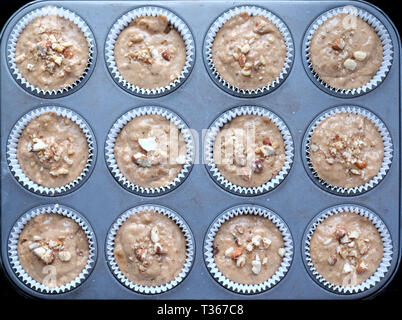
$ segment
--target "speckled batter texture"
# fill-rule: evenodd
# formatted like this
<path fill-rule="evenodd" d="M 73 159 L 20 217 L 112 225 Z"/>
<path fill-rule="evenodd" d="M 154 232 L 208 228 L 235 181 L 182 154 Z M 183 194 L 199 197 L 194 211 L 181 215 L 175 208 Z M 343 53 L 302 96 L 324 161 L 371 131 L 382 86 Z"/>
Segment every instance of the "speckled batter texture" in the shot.
<path fill-rule="evenodd" d="M 216 235 L 213 243 L 214 253 L 214 260 L 218 268 L 225 277 L 235 282 L 245 284 L 257 284 L 262 283 L 269 279 L 279 268 L 284 254 L 280 250 L 284 250 L 284 244 L 282 235 L 278 228 L 267 218 L 250 215 L 240 215 L 225 222 L 219 229 Z M 259 265 L 260 270 L 256 269 L 255 265 Z"/>
<path fill-rule="evenodd" d="M 270 21 L 263 16 L 258 15 L 254 16 L 250 16 L 247 12 L 243 12 L 228 20 L 219 30 L 213 42 L 212 52 L 213 64 L 223 79 L 233 86 L 237 88 L 248 90 L 254 90 L 271 84 L 281 73 L 285 62 L 286 54 L 286 46 L 282 35 L 278 28 Z"/>
<path fill-rule="evenodd" d="M 131 215 L 122 225 L 116 234 L 115 241 L 114 255 L 120 269 L 127 278 L 132 282 L 138 285 L 151 286 L 159 286 L 167 283 L 175 279 L 180 273 L 184 265 L 186 257 L 186 244 L 184 235 L 177 224 L 165 215 L 152 211 L 144 211 Z"/>
<path fill-rule="evenodd" d="M 372 179 L 379 171 L 382 165 L 384 154 L 384 147 L 382 138 L 376 126 L 368 119 L 362 115 L 349 113 L 338 113 L 328 117 L 319 124 L 314 130 L 311 138 L 310 147 L 310 159 L 314 169 L 320 178 L 331 185 L 340 187 L 349 188 L 355 187 L 363 185 Z"/>
<path fill-rule="evenodd" d="M 277 126 L 267 117 L 252 115 L 243 115 L 235 118 L 223 126 L 217 136 L 214 143 L 214 161 L 222 176 L 232 183 L 244 187 L 257 187 L 267 182 L 277 175 L 284 165 L 285 159 L 285 146 L 283 137 Z"/>
<path fill-rule="evenodd" d="M 186 58 L 186 46 L 179 32 L 171 26 L 167 18 L 161 14 L 155 17 L 151 16 L 140 17 L 135 19 L 121 32 L 116 41 L 114 52 L 116 63 L 119 71 L 123 78 L 130 83 L 141 88 L 148 89 L 154 89 L 167 86 L 180 76 L 185 64 Z"/>
<path fill-rule="evenodd" d="M 28 221 L 21 233 L 18 242 L 18 257 L 22 267 L 32 278 L 48 287 L 52 288 L 64 285 L 75 279 L 83 270 L 87 262 L 89 254 L 89 248 L 87 236 L 84 231 L 74 220 L 58 214 L 45 213 L 37 216 Z M 42 260 L 39 255 L 35 253 L 38 248 L 44 248 L 49 251 L 45 260 Z M 65 261 L 69 254 L 69 260 Z"/>
<path fill-rule="evenodd" d="M 383 245 L 380 234 L 370 220 L 355 213 L 347 212 L 343 212 L 329 217 L 319 224 L 312 237 L 310 244 L 310 251 L 312 261 L 319 274 L 323 276 L 325 280 L 333 284 L 345 287 L 355 286 L 365 281 L 376 271 L 380 264 L 383 256 Z M 343 233 L 337 234 L 341 229 L 346 234 L 341 238 L 338 237 Z"/>
<path fill-rule="evenodd" d="M 64 186 L 78 178 L 86 166 L 89 155 L 87 139 L 81 128 L 74 122 L 68 118 L 58 115 L 54 112 L 47 112 L 31 120 L 24 129 L 18 141 L 17 154 L 18 161 L 22 170 L 29 179 L 42 186 L 53 188 Z"/>
<path fill-rule="evenodd" d="M 88 43 L 84 34 L 76 24 L 67 19 L 54 14 L 50 14 L 42 17 L 38 17 L 28 24 L 19 37 L 17 41 L 15 54 L 16 58 L 16 64 L 21 75 L 32 85 L 43 90 L 56 90 L 66 88 L 77 81 L 81 77 L 85 70 L 88 63 L 89 55 L 89 50 Z"/>
<path fill-rule="evenodd" d="M 352 89 L 359 88 L 368 83 L 378 71 L 383 61 L 383 49 L 381 41 L 375 30 L 361 18 L 351 14 L 341 13 L 330 18 L 320 25 L 313 35 L 310 48 L 310 54 L 313 67 L 319 77 L 332 87 L 342 89 Z"/>
<path fill-rule="evenodd" d="M 186 158 L 187 150 L 186 143 L 183 136 L 175 124 L 160 115 L 146 115 L 134 118 L 128 124 L 123 127 L 116 140 L 114 150 L 116 161 L 120 170 L 126 179 L 133 183 L 142 187 L 153 188 L 161 187 L 169 185 L 178 175 L 181 171 Z M 139 143 L 140 139 L 155 139 L 155 149 L 147 151 L 143 149 Z"/>

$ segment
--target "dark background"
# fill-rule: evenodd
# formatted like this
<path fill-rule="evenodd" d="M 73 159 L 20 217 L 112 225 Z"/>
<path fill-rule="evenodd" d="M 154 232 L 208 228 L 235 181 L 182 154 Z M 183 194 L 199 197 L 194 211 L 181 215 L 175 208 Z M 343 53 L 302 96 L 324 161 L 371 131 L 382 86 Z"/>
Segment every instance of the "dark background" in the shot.
<path fill-rule="evenodd" d="M 376 303 L 385 303 L 398 307 L 398 305 L 394 302 L 401 302 L 402 294 L 402 268 L 400 268 L 394 279 L 381 294 L 374 298 L 374 300 L 369 304 Z M 5 276 L 1 270 L 0 272 L 0 301 L 4 303 L 8 301 L 19 304 L 27 301 L 27 299 L 18 294 Z M 23 0 L 0 0 L 0 28 L 2 28 L 11 15 L 22 6 L 31 1 Z M 376 1 L 372 0 L 367 2 L 373 3 L 385 12 L 392 20 L 400 33 L 401 25 L 400 13 L 397 5 L 397 1 Z M 253 312 L 259 312 L 262 303 L 252 303 Z M 268 311 L 270 313 L 270 311 L 266 310 L 259 314 L 263 314 Z M 149 307 L 149 302 L 145 304 Z M 265 301 L 263 305 L 267 305 Z M 39 312 L 38 315 L 43 312 Z"/>

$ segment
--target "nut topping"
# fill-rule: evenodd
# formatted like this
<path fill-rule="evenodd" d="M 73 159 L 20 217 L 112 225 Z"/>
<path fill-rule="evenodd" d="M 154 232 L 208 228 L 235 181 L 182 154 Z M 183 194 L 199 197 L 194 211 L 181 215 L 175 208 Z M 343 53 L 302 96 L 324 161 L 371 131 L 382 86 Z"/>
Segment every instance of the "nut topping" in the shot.
<path fill-rule="evenodd" d="M 356 60 L 361 61 L 365 60 L 366 56 L 367 58 L 367 53 L 363 51 L 357 51 L 353 53 L 353 56 Z"/>
<path fill-rule="evenodd" d="M 338 50 L 339 51 L 343 50 L 346 44 L 344 40 L 340 38 L 338 39 L 336 39 L 331 45 L 334 50 Z"/>
<path fill-rule="evenodd" d="M 359 274 L 363 273 L 368 270 L 368 266 L 365 262 L 365 261 L 361 259 L 361 260 L 358 261 L 356 268 L 356 272 Z"/>
<path fill-rule="evenodd" d="M 335 235 L 336 239 L 339 241 L 345 236 L 347 232 L 345 227 L 341 226 L 337 226 L 336 228 Z"/>
<path fill-rule="evenodd" d="M 357 64 L 354 60 L 347 58 L 344 62 L 344 67 L 347 68 L 347 69 L 352 71 L 356 69 L 357 65 Z"/>
<path fill-rule="evenodd" d="M 257 275 L 261 272 L 261 263 L 258 253 L 255 258 L 256 259 L 252 261 L 252 272 Z"/>
<path fill-rule="evenodd" d="M 71 253 L 68 251 L 60 251 L 58 255 L 59 255 L 59 259 L 64 262 L 66 262 L 70 261 L 71 257 Z"/>
<path fill-rule="evenodd" d="M 329 265 L 335 265 L 336 261 L 337 263 L 337 259 L 336 255 L 333 255 L 329 257 L 328 260 Z"/>

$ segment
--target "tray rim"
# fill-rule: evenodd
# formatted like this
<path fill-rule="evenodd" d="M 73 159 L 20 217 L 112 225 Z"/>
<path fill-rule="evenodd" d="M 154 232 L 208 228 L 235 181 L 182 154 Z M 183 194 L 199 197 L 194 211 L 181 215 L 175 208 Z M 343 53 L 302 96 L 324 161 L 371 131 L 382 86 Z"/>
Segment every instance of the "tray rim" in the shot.
<path fill-rule="evenodd" d="M 364 0 L 346 0 L 353 2 L 361 3 L 371 8 L 378 13 L 388 22 L 398 41 L 394 44 L 394 48 L 398 48 L 399 54 L 399 109 L 399 144 L 401 144 L 402 134 L 402 114 L 401 105 L 402 99 L 401 95 L 402 91 L 401 88 L 402 64 L 400 60 L 401 50 L 402 48 L 401 37 L 398 30 L 393 22 L 384 11 L 377 6 Z M 396 258 L 395 267 L 389 271 L 390 275 L 386 281 L 374 291 L 371 294 L 355 299 L 370 300 L 381 294 L 393 279 L 400 268 L 402 257 L 402 248 L 401 244 L 402 230 L 399 228 L 398 238 L 399 250 L 397 251 L 398 255 Z M 52 296 L 41 296 L 41 294 L 34 291 L 31 293 L 20 288 L 14 280 L 12 280 L 14 274 L 8 274 L 8 268 L 4 265 L 2 248 L 0 245 L 0 272 L 3 272 L 6 278 L 20 295 L 34 299 L 39 299 L 37 298 L 52 300 L 63 294 Z M 21 7 L 11 15 L 0 31 L 0 43 L 2 42 L 6 30 L 10 24 L 19 13 L 29 7 L 40 3 L 44 3 L 53 0 L 34 0 Z M 400 180 L 399 201 L 399 226 L 401 226 L 402 210 L 401 211 L 402 201 L 402 193 L 401 182 Z M 334 2 L 341 1 L 343 0 L 311 0 L 315 2 Z M 266 0 L 266 2 L 289 2 L 289 0 Z M 399 167 L 401 168 L 402 163 L 401 152 L 399 149 Z M 0 203 L 2 198 L 2 187 L 0 179 Z M 72 1 L 80 2 L 82 0 L 58 0 L 59 2 Z M 106 2 L 111 0 L 91 0 L 89 1 Z M 180 0 L 163 0 L 167 3 L 173 1 L 182 1 Z M 122 1 L 132 2 L 136 0 L 119 0 Z M 147 0 L 152 3 L 159 0 Z M 0 206 L 0 220 L 2 215 L 1 208 Z M 300 50 L 304 46 L 302 41 Z M 236 2 L 236 5 L 241 5 L 241 3 Z M 393 64 L 395 63 L 395 54 Z M 213 0 L 209 0 L 210 2 L 214 2 Z M 0 87 L 1 85 L 1 77 L 0 79 Z M 1 122 L 0 124 L 0 131 L 1 129 Z M 1 228 L 0 230 L 0 237 L 1 235 Z"/>

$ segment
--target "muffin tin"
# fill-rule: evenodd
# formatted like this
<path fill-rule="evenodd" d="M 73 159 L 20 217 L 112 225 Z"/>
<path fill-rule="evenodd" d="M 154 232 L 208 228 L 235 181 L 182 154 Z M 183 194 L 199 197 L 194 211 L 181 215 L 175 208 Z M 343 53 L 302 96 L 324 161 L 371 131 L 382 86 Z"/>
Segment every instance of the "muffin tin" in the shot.
<path fill-rule="evenodd" d="M 4 271 L 19 291 L 30 296 L 48 299 L 293 299 L 355 299 L 375 296 L 389 284 L 398 268 L 401 254 L 400 159 L 401 118 L 400 109 L 400 38 L 392 22 L 379 10 L 370 4 L 358 1 L 132 1 L 38 1 L 21 8 L 6 24 L 1 35 L 0 91 L 1 137 L 1 258 Z M 294 147 L 293 163 L 288 175 L 275 189 L 261 195 L 241 196 L 226 191 L 213 181 L 201 159 L 204 131 L 225 111 L 237 106 L 261 106 L 270 110 L 284 121 L 292 136 Z M 119 87 L 109 73 L 105 58 L 105 45 L 108 34 L 115 22 L 132 9 L 151 5 L 170 10 L 184 21 L 191 31 L 195 45 L 195 63 L 186 80 L 174 91 L 160 97 L 148 98 L 135 96 Z M 234 7 L 243 5 L 262 7 L 281 19 L 289 29 L 294 45 L 294 59 L 287 78 L 273 91 L 258 97 L 239 97 L 219 87 L 210 77 L 204 54 L 204 40 L 211 25 L 220 15 Z M 121 115 L 139 106 L 161 106 L 172 110 L 192 129 L 198 155 L 190 173 L 180 186 L 168 193 L 152 197 L 133 194 L 120 186 L 109 171 L 104 154 L 109 130 Z M 18 120 L 33 109 L 47 105 L 57 105 L 73 110 L 83 118 L 91 128 L 98 146 L 91 176 L 71 193 L 53 197 L 36 194 L 27 190 L 17 182 L 9 168 L 7 161 L 7 141 L 13 127 Z M 365 193 L 352 196 L 341 196 L 322 189 L 313 182 L 303 160 L 305 149 L 305 134 L 313 120 L 326 109 L 340 106 L 359 106 L 369 110 L 384 122 L 391 136 L 393 147 L 393 156 L 390 168 L 380 183 Z M 380 85 L 365 94 L 350 98 L 330 94 L 315 84 L 305 61 L 305 35 L 313 21 L 326 11 L 345 5 L 354 5 L 370 13 L 380 20 L 389 33 L 393 46 L 393 62 L 387 75 Z M 29 93 L 16 82 L 8 66 L 7 44 L 14 26 L 26 14 L 45 5 L 61 6 L 78 14 L 87 24 L 93 33 L 96 47 L 92 69 L 85 81 L 73 91 L 51 99 Z M 130 290 L 119 282 L 108 267 L 106 251 L 108 232 L 116 219 L 126 210 L 145 204 L 166 207 L 179 214 L 186 222 L 194 237 L 194 262 L 189 274 L 180 284 L 168 291 L 150 296 Z M 323 288 L 310 277 L 303 254 L 308 227 L 319 213 L 331 207 L 344 204 L 362 206 L 378 214 L 390 232 L 392 245 L 392 259 L 387 273 L 376 285 L 362 292 L 344 294 Z M 37 292 L 19 280 L 13 270 L 8 257 L 10 233 L 16 221 L 33 207 L 58 204 L 77 210 L 86 219 L 95 233 L 97 256 L 92 272 L 82 284 L 67 293 L 49 294 Z M 264 207 L 276 213 L 288 226 L 293 242 L 293 256 L 287 273 L 276 285 L 258 294 L 243 294 L 232 292 L 218 283 L 209 272 L 205 260 L 205 237 L 213 221 L 229 208 L 248 204 Z"/>

